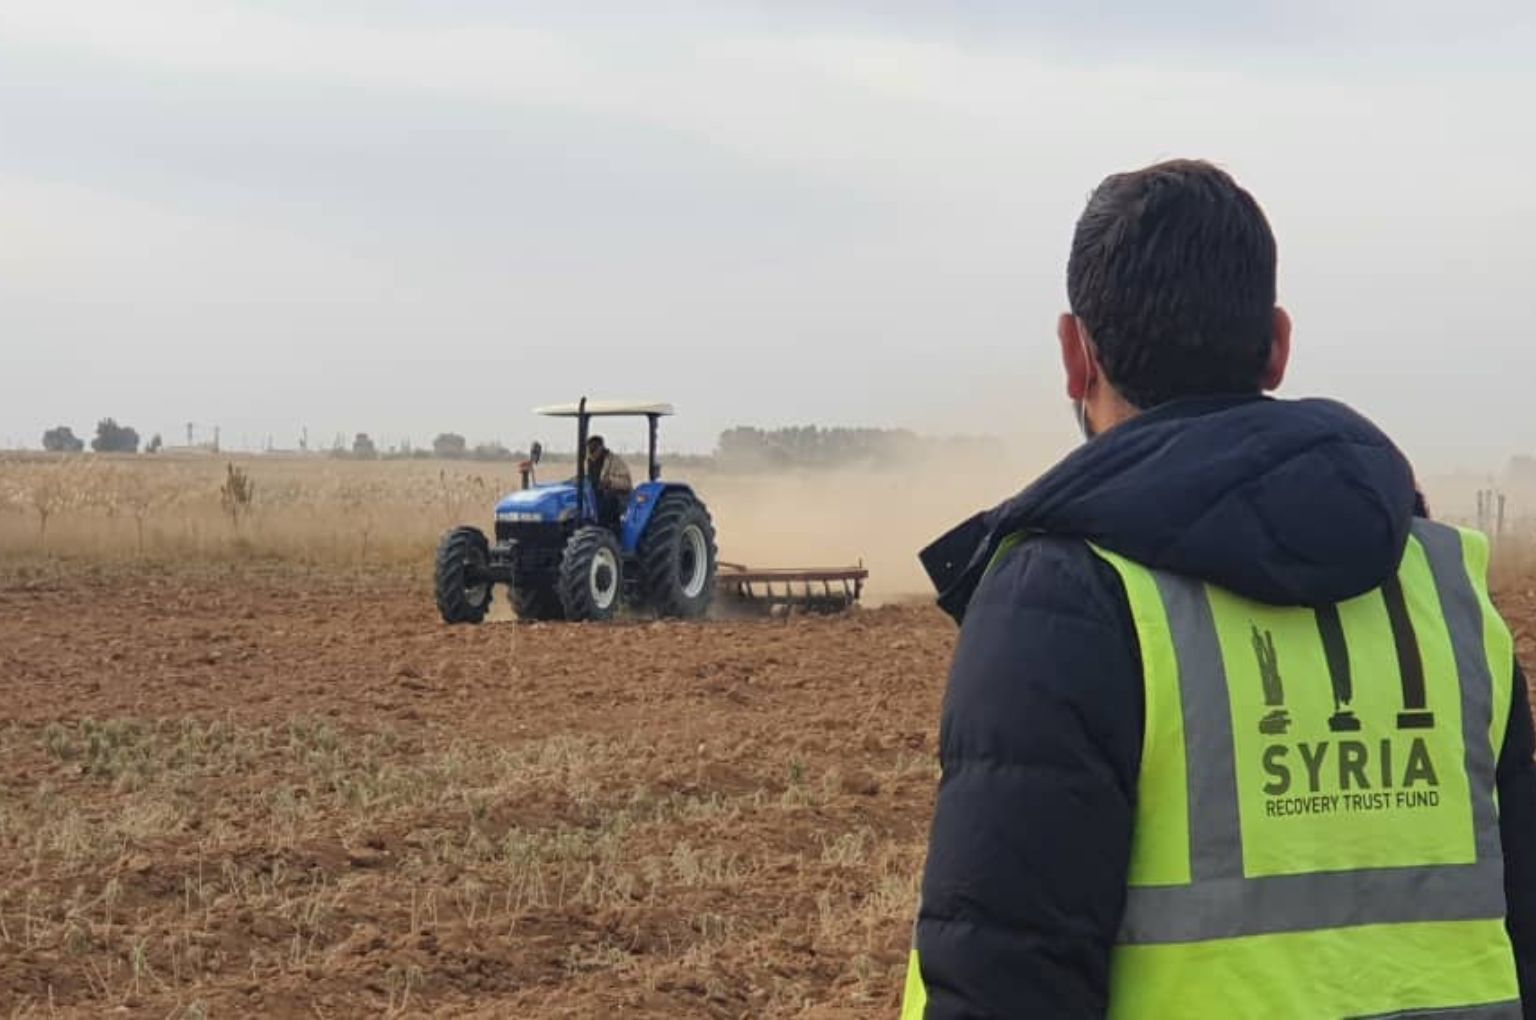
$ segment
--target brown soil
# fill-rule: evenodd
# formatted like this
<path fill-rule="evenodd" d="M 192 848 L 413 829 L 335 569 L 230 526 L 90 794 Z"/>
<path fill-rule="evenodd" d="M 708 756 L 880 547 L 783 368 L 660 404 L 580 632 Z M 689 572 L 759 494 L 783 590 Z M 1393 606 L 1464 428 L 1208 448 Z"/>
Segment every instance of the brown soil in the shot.
<path fill-rule="evenodd" d="M 677 625 L 443 627 L 427 594 L 407 580 L 237 575 L 200 577 L 183 572 L 10 580 L 0 592 L 0 1004 L 8 1015 L 297 1016 L 517 1014 L 543 1016 L 889 1016 L 897 1003 L 935 778 L 933 744 L 953 628 L 932 609 L 891 606 L 828 619 Z"/>
<path fill-rule="evenodd" d="M 597 1016 L 892 1016 L 898 997 L 933 791 L 935 724 L 954 630 L 934 609 L 892 606 L 828 619 L 675 625 L 443 627 L 419 584 L 401 578 L 177 573 L 49 574 L 0 583 L 0 1006 L 7 1015 L 250 1016 L 464 1015 Z M 1527 662 L 1535 648 L 1536 590 L 1512 584 L 1502 597 Z"/>

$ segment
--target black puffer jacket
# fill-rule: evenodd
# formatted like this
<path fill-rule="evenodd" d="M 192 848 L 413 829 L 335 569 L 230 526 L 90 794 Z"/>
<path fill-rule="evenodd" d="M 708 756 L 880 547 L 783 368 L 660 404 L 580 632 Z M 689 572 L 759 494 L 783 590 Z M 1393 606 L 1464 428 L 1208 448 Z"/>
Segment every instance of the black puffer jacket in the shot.
<path fill-rule="evenodd" d="M 1237 398 L 1177 402 L 1149 412 L 1081 447 L 1019 496 L 963 524 L 922 553 L 945 608 L 963 623 L 940 724 L 942 778 L 932 830 L 916 936 L 931 1017 L 1098 1017 L 1107 1010 L 1109 956 L 1123 910 L 1143 725 L 1141 665 L 1120 577 L 1088 549 L 1085 538 L 1148 566 L 1200 578 L 1271 605 L 1304 605 L 1342 601 L 1378 587 L 1398 567 L 1414 512 L 1423 513 L 1408 463 L 1386 436 L 1349 409 L 1331 402 Z M 1527 1016 L 1536 1016 L 1536 768 L 1525 684 L 1516 666 L 1516 693 L 1498 775 L 1509 916 Z M 1022 529 L 1035 535 L 986 569 L 1003 538 Z"/>

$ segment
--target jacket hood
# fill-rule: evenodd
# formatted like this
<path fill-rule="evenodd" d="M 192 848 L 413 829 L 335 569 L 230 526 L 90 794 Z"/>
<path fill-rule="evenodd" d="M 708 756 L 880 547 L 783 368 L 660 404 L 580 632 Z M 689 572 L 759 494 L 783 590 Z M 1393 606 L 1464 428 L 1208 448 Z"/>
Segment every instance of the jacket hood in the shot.
<path fill-rule="evenodd" d="M 1280 401 L 1257 397 L 1180 400 L 1149 411 L 1084 444 L 1015 497 L 955 528 L 923 551 L 920 558 L 940 593 L 939 604 L 958 620 L 1002 539 L 1021 531 L 1085 539 L 1149 567 L 1198 578 L 1245 597 L 1275 605 L 1315 605 L 1344 601 L 1377 587 L 1399 567 L 1415 510 L 1422 509 L 1409 462 L 1384 433 L 1346 405 L 1324 400 Z"/>

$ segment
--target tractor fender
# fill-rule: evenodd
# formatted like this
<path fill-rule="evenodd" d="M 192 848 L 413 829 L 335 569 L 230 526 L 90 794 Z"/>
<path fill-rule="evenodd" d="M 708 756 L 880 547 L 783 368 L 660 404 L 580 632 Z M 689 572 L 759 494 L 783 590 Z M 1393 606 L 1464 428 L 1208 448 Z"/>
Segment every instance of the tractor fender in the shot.
<path fill-rule="evenodd" d="M 685 484 L 656 481 L 639 484 L 633 491 L 622 524 L 620 538 L 622 552 L 627 556 L 635 554 L 657 504 L 663 496 L 671 492 L 683 492 L 697 499 L 693 489 Z"/>

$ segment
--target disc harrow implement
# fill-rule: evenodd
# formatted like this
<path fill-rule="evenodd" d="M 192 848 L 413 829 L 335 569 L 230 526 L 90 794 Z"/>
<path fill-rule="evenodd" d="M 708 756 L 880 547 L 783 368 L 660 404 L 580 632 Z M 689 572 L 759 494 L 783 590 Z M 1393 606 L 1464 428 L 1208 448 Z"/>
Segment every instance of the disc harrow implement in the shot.
<path fill-rule="evenodd" d="M 718 594 L 724 604 L 739 608 L 766 613 L 802 611 L 817 613 L 837 613 L 852 608 L 861 598 L 868 571 L 861 565 L 839 568 L 756 568 L 734 563 L 719 562 L 716 580 Z"/>

